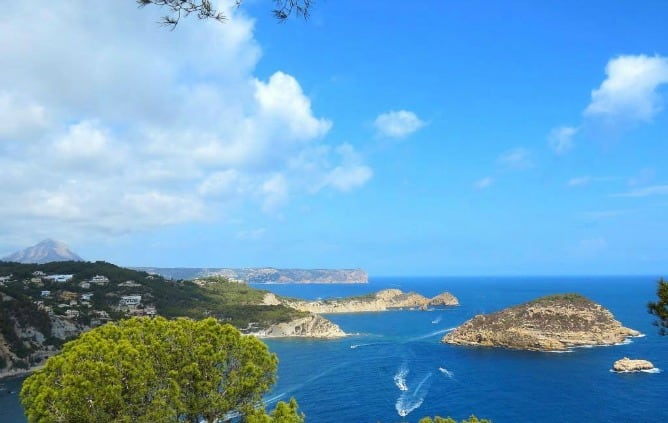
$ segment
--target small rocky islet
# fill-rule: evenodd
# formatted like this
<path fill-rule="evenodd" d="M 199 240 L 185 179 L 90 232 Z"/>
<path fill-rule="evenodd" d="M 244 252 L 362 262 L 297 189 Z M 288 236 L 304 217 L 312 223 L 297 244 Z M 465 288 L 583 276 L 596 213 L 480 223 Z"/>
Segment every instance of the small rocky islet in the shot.
<path fill-rule="evenodd" d="M 624 342 L 627 338 L 641 335 L 638 331 L 624 327 L 620 322 L 616 320 L 610 311 L 579 294 L 557 294 L 544 297 L 525 303 L 507 308 L 494 313 L 477 315 L 443 337 L 442 342 L 457 345 L 489 347 L 499 347 L 512 349 L 542 351 L 564 351 L 574 347 L 606 345 L 612 345 Z"/>

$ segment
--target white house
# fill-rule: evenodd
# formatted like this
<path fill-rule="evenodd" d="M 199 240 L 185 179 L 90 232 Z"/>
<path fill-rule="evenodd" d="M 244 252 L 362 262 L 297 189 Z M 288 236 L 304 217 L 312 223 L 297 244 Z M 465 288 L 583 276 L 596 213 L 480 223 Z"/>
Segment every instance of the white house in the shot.
<path fill-rule="evenodd" d="M 105 276 L 99 275 L 97 275 L 92 278 L 91 277 L 90 283 L 98 285 L 106 285 L 108 282 L 109 284 L 109 279 Z"/>
<path fill-rule="evenodd" d="M 46 279 L 52 280 L 53 282 L 62 283 L 66 282 L 72 279 L 74 275 L 70 274 L 54 274 L 52 275 L 48 275 L 47 274 Z"/>
<path fill-rule="evenodd" d="M 80 295 L 80 299 L 83 301 L 90 301 L 93 296 L 93 293 L 83 293 Z"/>
<path fill-rule="evenodd" d="M 141 295 L 124 295 L 126 296 L 122 296 L 119 302 L 119 307 L 123 307 L 125 306 L 130 307 L 134 307 L 140 304 L 141 300 Z"/>
<path fill-rule="evenodd" d="M 49 290 L 42 290 L 41 293 L 41 297 L 49 297 L 51 293 L 51 291 Z"/>
<path fill-rule="evenodd" d="M 71 309 L 69 309 L 65 311 L 65 317 L 68 318 L 77 318 L 80 316 L 80 312 L 77 310 Z"/>

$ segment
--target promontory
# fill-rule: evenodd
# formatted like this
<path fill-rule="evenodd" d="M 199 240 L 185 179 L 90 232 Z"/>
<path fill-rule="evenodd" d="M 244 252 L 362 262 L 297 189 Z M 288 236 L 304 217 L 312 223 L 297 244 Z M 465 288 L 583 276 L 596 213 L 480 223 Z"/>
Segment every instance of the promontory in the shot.
<path fill-rule="evenodd" d="M 435 306 L 455 306 L 459 304 L 458 299 L 450 293 L 445 292 L 432 298 L 428 298 L 413 292 L 405 293 L 398 289 L 386 289 L 367 295 L 347 298 L 310 301 L 282 299 L 282 304 L 300 311 L 322 314 L 367 312 L 384 311 L 392 309 L 403 309 L 407 308 L 424 309 Z"/>
<path fill-rule="evenodd" d="M 547 351 L 560 351 L 579 346 L 611 345 L 623 342 L 626 338 L 641 335 L 637 331 L 624 327 L 617 321 L 609 310 L 578 294 L 558 294 L 544 297 L 490 314 L 476 316 L 449 333 L 441 341 L 445 343 L 472 346 L 501 347 L 513 349 Z"/>

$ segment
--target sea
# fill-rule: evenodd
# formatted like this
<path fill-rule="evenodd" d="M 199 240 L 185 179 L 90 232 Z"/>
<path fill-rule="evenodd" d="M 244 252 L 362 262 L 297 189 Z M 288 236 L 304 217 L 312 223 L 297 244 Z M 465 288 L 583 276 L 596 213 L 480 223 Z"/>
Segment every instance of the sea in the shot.
<path fill-rule="evenodd" d="M 532 422 L 550 423 L 589 422 L 668 422 L 668 336 L 660 337 L 646 304 L 656 299 L 657 276 L 597 276 L 592 277 L 372 277 L 368 284 L 297 284 L 253 285 L 282 295 L 308 299 L 337 298 L 364 294 L 387 288 L 398 288 L 432 297 L 447 290 L 459 299 L 460 306 L 436 308 L 428 311 L 412 310 L 326 315 L 351 336 L 339 340 L 273 339 L 265 340 L 279 360 L 277 385 L 264 397 L 269 408 L 294 396 L 309 423 L 370 422 L 416 422 L 425 416 L 450 416 L 459 420 L 475 415 L 499 423 Z M 577 348 L 567 352 L 531 352 L 492 348 L 475 348 L 442 344 L 440 340 L 446 333 L 477 314 L 488 313 L 550 294 L 577 292 L 608 308 L 623 325 L 640 331 L 644 335 L 619 345 L 604 347 Z M 17 395 L 22 378 L 0 381 L 0 422 L 25 422 Z M 660 370 L 654 372 L 616 373 L 611 371 L 612 363 L 623 357 L 648 359 Z"/>

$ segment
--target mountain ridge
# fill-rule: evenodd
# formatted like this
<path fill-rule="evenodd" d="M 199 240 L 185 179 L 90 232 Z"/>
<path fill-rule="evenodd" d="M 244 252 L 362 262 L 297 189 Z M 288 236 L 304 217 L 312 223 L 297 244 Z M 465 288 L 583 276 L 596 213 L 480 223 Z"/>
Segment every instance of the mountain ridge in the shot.
<path fill-rule="evenodd" d="M 29 264 L 43 264 L 51 262 L 64 261 L 85 261 L 82 257 L 70 250 L 68 246 L 62 242 L 48 238 L 32 246 L 13 253 L 2 258 L 2 261 L 15 262 Z"/>

